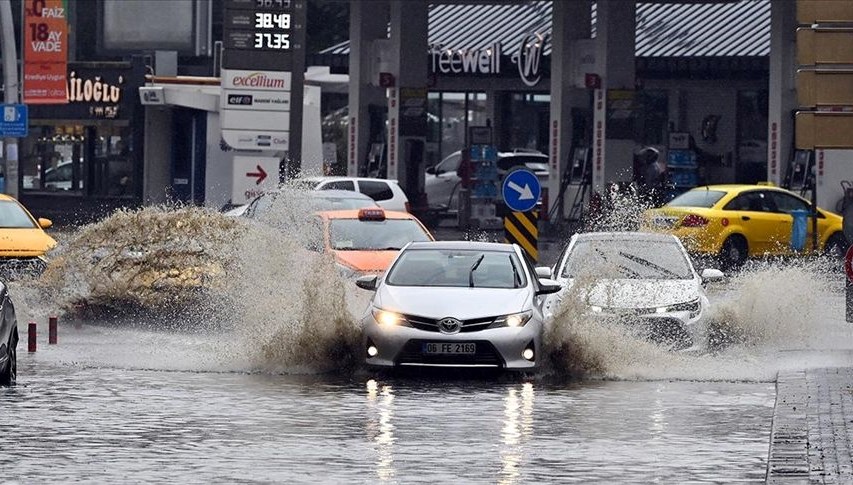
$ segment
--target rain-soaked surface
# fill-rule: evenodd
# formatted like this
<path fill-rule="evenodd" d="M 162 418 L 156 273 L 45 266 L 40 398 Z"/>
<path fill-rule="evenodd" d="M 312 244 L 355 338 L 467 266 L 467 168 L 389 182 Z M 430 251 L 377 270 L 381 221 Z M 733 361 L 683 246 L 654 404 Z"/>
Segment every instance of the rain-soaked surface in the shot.
<path fill-rule="evenodd" d="M 775 395 L 774 379 L 779 369 L 853 364 L 853 326 L 843 321 L 843 297 L 839 273 L 818 262 L 755 265 L 710 290 L 715 318 L 733 338 L 723 347 L 677 353 L 629 337 L 613 329 L 591 325 L 567 304 L 546 336 L 548 363 L 540 373 L 524 376 L 436 374 L 376 375 L 358 365 L 358 320 L 370 295 L 339 276 L 331 259 L 307 250 L 273 226 L 220 220 L 220 216 L 193 209 L 147 209 L 138 213 L 125 213 L 62 238 L 51 267 L 41 279 L 11 284 L 21 334 L 18 386 L 0 389 L 1 481 L 176 482 L 226 481 L 524 483 L 534 481 L 627 483 L 763 482 Z M 57 311 L 62 315 L 58 346 L 46 346 L 46 316 Z M 26 321 L 42 322 L 38 352 L 26 353 Z"/>

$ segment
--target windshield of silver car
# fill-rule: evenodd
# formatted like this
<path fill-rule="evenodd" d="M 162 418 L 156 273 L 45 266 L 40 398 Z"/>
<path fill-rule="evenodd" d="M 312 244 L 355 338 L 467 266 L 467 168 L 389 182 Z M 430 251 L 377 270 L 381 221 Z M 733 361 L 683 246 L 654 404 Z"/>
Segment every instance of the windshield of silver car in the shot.
<path fill-rule="evenodd" d="M 513 252 L 507 252 L 472 250 L 427 249 L 412 249 L 403 253 L 389 272 L 385 283 L 394 286 L 424 286 L 490 288 L 521 288 L 527 284 L 522 264 Z"/>
<path fill-rule="evenodd" d="M 675 241 L 611 240 L 578 240 L 569 254 L 560 276 L 570 278 L 586 276 L 614 279 L 691 279 L 693 275 L 686 255 Z"/>

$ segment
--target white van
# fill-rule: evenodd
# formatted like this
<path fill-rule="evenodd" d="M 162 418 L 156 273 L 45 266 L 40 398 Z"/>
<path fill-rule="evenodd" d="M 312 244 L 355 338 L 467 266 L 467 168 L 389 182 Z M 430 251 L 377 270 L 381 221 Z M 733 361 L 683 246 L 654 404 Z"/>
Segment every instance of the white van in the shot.
<path fill-rule="evenodd" d="M 410 206 L 407 196 L 396 180 L 359 177 L 333 176 L 324 176 L 322 177 L 307 177 L 301 180 L 314 190 L 346 190 L 360 192 L 372 198 L 381 207 L 388 210 L 410 212 Z"/>

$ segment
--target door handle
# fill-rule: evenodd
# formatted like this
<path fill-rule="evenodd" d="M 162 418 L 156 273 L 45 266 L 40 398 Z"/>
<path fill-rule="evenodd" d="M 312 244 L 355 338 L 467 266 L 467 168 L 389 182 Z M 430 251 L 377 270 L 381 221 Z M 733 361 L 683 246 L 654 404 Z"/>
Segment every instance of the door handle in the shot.
<path fill-rule="evenodd" d="M 748 216 L 741 216 L 741 219 L 744 221 L 749 221 L 751 218 Z"/>

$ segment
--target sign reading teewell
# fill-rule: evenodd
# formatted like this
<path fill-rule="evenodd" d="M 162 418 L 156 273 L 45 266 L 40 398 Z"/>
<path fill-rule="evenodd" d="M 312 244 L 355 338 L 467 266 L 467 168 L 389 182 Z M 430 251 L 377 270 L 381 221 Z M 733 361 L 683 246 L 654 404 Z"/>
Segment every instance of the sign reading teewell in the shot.
<path fill-rule="evenodd" d="M 222 138 L 230 146 L 239 150 L 257 150 L 286 151 L 290 157 L 298 158 L 303 85 L 304 59 L 303 48 L 305 9 L 304 0 L 225 0 L 223 67 L 221 77 L 221 96 L 220 105 Z"/>

